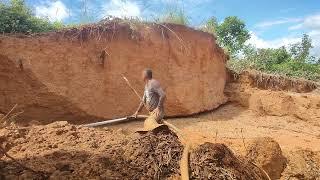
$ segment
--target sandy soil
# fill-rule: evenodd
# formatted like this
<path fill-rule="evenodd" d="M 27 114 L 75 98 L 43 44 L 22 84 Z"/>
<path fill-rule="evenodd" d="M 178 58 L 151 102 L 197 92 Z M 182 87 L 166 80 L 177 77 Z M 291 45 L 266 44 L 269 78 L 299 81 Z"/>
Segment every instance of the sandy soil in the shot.
<path fill-rule="evenodd" d="M 297 118 L 289 116 L 285 116 L 281 117 L 277 116 L 261 116 L 255 112 L 234 103 L 230 103 L 212 112 L 201 114 L 186 118 L 173 118 L 166 120 L 184 131 L 185 133 L 189 134 L 188 137 L 196 143 L 211 142 L 224 142 L 232 146 L 236 150 L 243 150 L 243 138 L 245 142 L 257 137 L 271 137 L 279 143 L 283 151 L 289 151 L 299 149 L 311 149 L 314 151 L 320 151 L 320 126 L 315 126 L 308 123 Z M 129 122 L 125 124 L 118 124 L 109 127 L 116 130 L 120 128 L 127 133 L 131 133 L 143 126 L 143 121 L 135 121 L 133 122 Z"/>
<path fill-rule="evenodd" d="M 41 125 L 26 127 L 10 127 L 0 130 L 0 141 L 5 140 L 4 146 L 8 149 L 9 154 L 25 165 L 38 171 L 45 172 L 44 174 L 35 174 L 20 167 L 14 162 L 4 156 L 0 162 L 0 174 L 9 175 L 13 179 L 18 177 L 45 179 L 49 177 L 52 179 L 66 177 L 76 179 L 81 176 L 91 178 L 112 177 L 116 179 L 123 177 L 128 180 L 136 171 L 128 171 L 134 167 L 139 168 L 143 165 L 132 164 L 131 160 L 127 162 L 123 157 L 133 157 L 138 159 L 146 157 L 142 152 L 147 148 L 131 148 L 130 142 L 134 142 L 134 132 L 143 126 L 143 121 L 135 121 L 101 128 L 84 128 L 63 122 L 56 122 L 45 126 Z M 229 103 L 214 111 L 186 118 L 172 118 L 166 120 L 182 130 L 185 136 L 192 145 L 193 150 L 206 142 L 226 144 L 235 155 L 245 157 L 251 142 L 258 137 L 270 137 L 279 143 L 284 155 L 287 160 L 286 167 L 283 173 L 282 179 L 289 179 L 295 177 L 299 179 L 320 179 L 320 127 L 290 116 L 262 116 L 253 111 L 234 103 Z M 275 153 L 266 148 L 262 150 L 270 152 L 270 156 Z M 274 159 L 272 163 L 278 163 Z M 135 142 L 143 142 L 139 140 Z M 154 148 L 158 146 L 156 143 Z"/>

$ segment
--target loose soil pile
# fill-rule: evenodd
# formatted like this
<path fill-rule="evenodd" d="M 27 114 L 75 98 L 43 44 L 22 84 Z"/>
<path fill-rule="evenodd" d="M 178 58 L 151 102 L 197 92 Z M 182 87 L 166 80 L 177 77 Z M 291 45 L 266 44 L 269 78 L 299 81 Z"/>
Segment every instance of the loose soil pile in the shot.
<path fill-rule="evenodd" d="M 9 178 L 27 178 L 31 179 L 44 178 L 64 178 L 71 179 L 94 178 L 123 179 L 160 179 L 167 178 L 175 174 L 179 174 L 179 162 L 183 148 L 178 139 L 178 137 L 167 128 L 158 129 L 143 135 L 135 135 L 127 137 L 120 131 L 111 131 L 107 129 L 99 130 L 95 129 L 81 128 L 61 122 L 51 124 L 47 126 L 37 126 L 26 129 L 16 128 L 9 128 L 1 130 L 0 136 L 7 141 L 2 143 L 8 151 L 13 156 L 22 164 L 32 169 L 33 171 L 25 169 L 15 162 L 6 158 L 0 161 L 0 171 L 1 177 Z"/>
<path fill-rule="evenodd" d="M 190 156 L 190 166 L 192 173 L 191 175 L 193 179 L 201 179 L 224 180 L 248 180 L 267 179 L 266 174 L 257 167 L 250 163 L 246 160 L 242 158 L 238 158 L 223 144 L 218 144 L 206 143 L 201 145 L 192 152 Z"/>
<path fill-rule="evenodd" d="M 114 131 L 106 128 L 98 129 L 83 128 L 71 125 L 65 122 L 58 122 L 44 126 L 34 126 L 26 128 L 11 126 L 0 130 L 1 143 L 8 154 L 16 159 L 15 161 L 5 156 L 0 160 L 0 178 L 5 179 L 81 179 L 85 178 L 120 179 L 162 179 L 175 178 L 180 176 L 180 169 L 179 165 L 183 150 L 183 147 L 176 134 L 169 130 L 166 126 L 162 126 L 145 134 L 140 134 L 136 133 L 128 136 L 123 130 Z M 190 174 L 192 179 L 265 179 L 264 174 L 257 168 L 242 158 L 237 158 L 224 144 L 213 144 L 207 143 L 195 149 L 190 155 Z"/>

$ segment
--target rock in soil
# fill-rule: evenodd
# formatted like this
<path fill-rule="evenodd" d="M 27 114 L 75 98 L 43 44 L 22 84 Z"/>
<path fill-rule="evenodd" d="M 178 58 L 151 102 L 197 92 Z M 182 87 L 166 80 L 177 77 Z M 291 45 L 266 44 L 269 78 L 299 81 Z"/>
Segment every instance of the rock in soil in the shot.
<path fill-rule="evenodd" d="M 286 166 L 286 158 L 283 156 L 282 151 L 278 143 L 271 138 L 269 137 L 264 137 L 260 138 L 256 138 L 251 141 L 246 149 L 247 149 L 247 151 L 246 158 L 249 159 L 253 160 L 256 164 L 264 169 L 268 174 L 271 179 L 278 179 L 281 177 L 281 173 L 282 173 Z"/>

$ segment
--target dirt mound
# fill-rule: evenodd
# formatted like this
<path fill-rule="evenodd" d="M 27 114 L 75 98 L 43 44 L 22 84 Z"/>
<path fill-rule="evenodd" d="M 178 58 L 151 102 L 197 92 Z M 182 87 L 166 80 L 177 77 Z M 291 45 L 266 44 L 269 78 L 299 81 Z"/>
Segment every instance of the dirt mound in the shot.
<path fill-rule="evenodd" d="M 26 128 L 18 127 L 12 125 L 6 128 L 0 129 L 0 138 L 2 145 L 6 144 L 5 146 L 8 154 L 16 159 L 14 160 L 5 156 L 0 159 L 0 179 L 16 179 L 20 178 L 31 179 L 104 179 L 160 179 L 175 178 L 180 176 L 180 161 L 183 151 L 183 147 L 176 134 L 169 130 L 166 126 L 162 126 L 145 134 L 140 134 L 136 133 L 128 135 L 121 129 L 116 131 L 105 128 L 97 129 L 87 128 L 71 125 L 66 122 L 57 122 L 47 125 L 31 126 Z M 207 143 L 200 146 L 193 151 L 190 156 L 190 176 L 194 179 L 216 179 L 265 179 L 264 174 L 256 167 L 243 158 L 236 157 L 224 144 L 213 144 Z"/>
<path fill-rule="evenodd" d="M 179 163 L 183 148 L 179 141 L 177 136 L 168 129 L 164 128 L 153 131 L 143 135 L 137 135 L 126 137 L 121 131 L 112 131 L 108 129 L 96 130 L 98 129 L 81 128 L 67 124 L 66 122 L 58 122 L 44 126 L 35 126 L 31 128 L 24 129 L 13 127 L 1 130 L 0 135 L 11 145 L 7 147 L 9 154 L 16 158 L 18 162 L 35 171 L 32 171 L 24 168 L 10 159 L 6 158 L 0 161 L 0 176 L 8 178 L 25 178 L 29 179 L 46 178 L 53 178 L 57 179 L 65 178 L 69 179 L 92 178 L 125 179 L 139 179 L 143 178 L 150 179 L 163 179 L 179 173 Z"/>
<path fill-rule="evenodd" d="M 299 179 L 314 180 L 318 180 L 320 177 L 320 152 L 314 152 L 310 150 L 300 150 L 296 151 L 293 151 L 288 154 L 288 163 L 287 167 L 283 173 L 281 179 L 285 180 L 290 179 Z"/>
<path fill-rule="evenodd" d="M 271 138 L 267 137 L 262 137 L 264 138 L 257 138 L 251 141 L 246 149 L 247 149 L 246 159 L 247 158 L 253 160 L 256 164 L 264 169 L 268 174 L 271 179 L 278 179 L 281 177 L 281 173 L 282 173 L 286 166 L 286 158 L 283 156 L 282 151 L 278 143 Z"/>
<path fill-rule="evenodd" d="M 118 172 L 126 173 L 130 170 L 133 170 L 132 174 L 128 175 L 127 178 L 132 179 L 163 179 L 180 173 L 179 170 L 179 164 L 182 154 L 183 148 L 176 134 L 171 131 L 165 126 L 159 129 L 153 130 L 144 135 L 139 135 L 128 142 L 125 146 L 117 147 L 113 147 L 108 154 L 113 154 L 114 163 L 118 164 L 119 168 Z"/>
<path fill-rule="evenodd" d="M 194 179 L 204 179 L 227 180 L 235 180 L 233 179 L 242 180 L 249 180 L 268 179 L 263 172 L 252 164 L 241 158 L 241 160 L 234 155 L 224 144 L 218 144 L 206 143 L 199 146 L 191 153 L 190 158 L 190 167 L 192 172 L 191 177 Z"/>
<path fill-rule="evenodd" d="M 213 109 L 224 103 L 226 99 L 223 92 L 226 80 L 225 63 L 226 57 L 222 49 L 218 47 L 212 35 L 180 25 L 162 24 L 149 24 L 120 21 L 116 20 L 77 28 L 31 36 L 0 36 L 0 84 L 1 96 L 6 97 L 0 99 L 0 113 L 6 113 L 14 104 L 19 103 L 17 110 L 26 111 L 18 117 L 24 120 L 36 120 L 48 123 L 58 120 L 67 120 L 74 123 L 78 121 L 79 115 L 96 117 L 108 119 L 125 116 L 134 112 L 139 101 L 121 78 L 121 74 L 125 75 L 131 82 L 141 95 L 144 87 L 141 77 L 142 69 L 149 68 L 153 69 L 155 78 L 159 80 L 167 93 L 166 112 L 169 116 L 187 115 Z M 14 77 L 28 79 L 19 86 Z M 5 66 L 6 59 L 10 60 L 11 66 Z"/>

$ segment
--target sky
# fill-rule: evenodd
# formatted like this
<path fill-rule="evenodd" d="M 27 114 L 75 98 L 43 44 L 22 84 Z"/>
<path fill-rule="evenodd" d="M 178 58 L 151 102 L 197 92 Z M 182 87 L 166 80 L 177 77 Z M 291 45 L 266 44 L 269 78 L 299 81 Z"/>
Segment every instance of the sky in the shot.
<path fill-rule="evenodd" d="M 186 14 L 189 20 L 190 26 L 198 27 L 204 24 L 207 19 L 214 16 L 221 22 L 228 16 L 237 16 L 245 22 L 252 38 L 246 43 L 252 44 L 259 48 L 276 48 L 281 46 L 299 42 L 303 33 L 309 34 L 313 41 L 312 55 L 320 57 L 320 0 L 226 0 L 26 0 L 27 4 L 31 6 L 37 16 L 42 17 L 46 17 L 51 21 L 61 21 L 65 23 L 76 23 L 85 18 L 87 13 L 90 21 L 97 21 L 109 15 L 119 17 L 136 17 L 148 20 L 153 20 L 170 9 L 182 9 Z"/>

